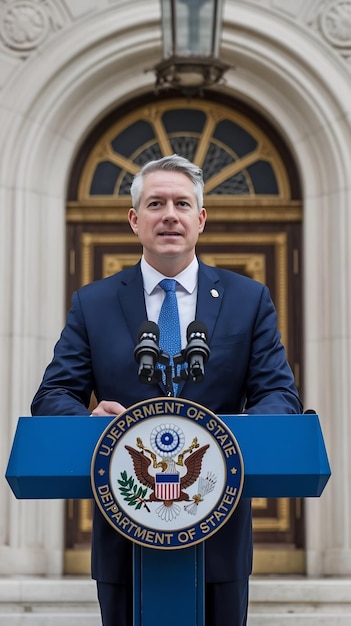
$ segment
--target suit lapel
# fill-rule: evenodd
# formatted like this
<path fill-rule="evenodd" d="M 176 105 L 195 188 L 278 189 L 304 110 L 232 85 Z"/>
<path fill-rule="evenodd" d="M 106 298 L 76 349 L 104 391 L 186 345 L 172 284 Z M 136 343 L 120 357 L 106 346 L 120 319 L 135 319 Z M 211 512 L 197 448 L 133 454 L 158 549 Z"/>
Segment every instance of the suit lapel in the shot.
<path fill-rule="evenodd" d="M 127 327 L 128 327 L 135 345 L 138 343 L 138 335 L 140 326 L 148 319 L 147 314 L 144 295 L 144 289 L 141 270 L 139 261 L 137 265 L 127 269 L 122 277 L 121 286 L 118 294 L 120 305 L 124 315 Z M 161 380 L 159 385 L 163 393 L 167 393 Z"/>
<path fill-rule="evenodd" d="M 221 307 L 224 289 L 221 287 L 218 273 L 215 268 L 206 265 L 199 261 L 198 285 L 198 289 L 196 310 L 195 319 L 204 323 L 207 328 L 208 334 L 208 343 L 210 344 L 213 333 Z M 184 381 L 179 384 L 178 395 L 181 395 L 182 390 L 187 381 Z"/>
<path fill-rule="evenodd" d="M 121 288 L 118 293 L 119 302 L 124 315 L 126 324 L 136 345 L 138 338 L 138 332 L 141 324 L 147 320 L 147 316 L 144 295 L 142 276 L 140 268 L 140 262 L 138 264 L 126 270 L 121 281 Z"/>
<path fill-rule="evenodd" d="M 217 272 L 215 268 L 199 262 L 198 291 L 196 313 L 196 319 L 203 322 L 207 326 L 208 332 L 208 341 L 210 342 L 217 319 L 221 308 L 224 291 L 220 284 L 220 280 Z"/>

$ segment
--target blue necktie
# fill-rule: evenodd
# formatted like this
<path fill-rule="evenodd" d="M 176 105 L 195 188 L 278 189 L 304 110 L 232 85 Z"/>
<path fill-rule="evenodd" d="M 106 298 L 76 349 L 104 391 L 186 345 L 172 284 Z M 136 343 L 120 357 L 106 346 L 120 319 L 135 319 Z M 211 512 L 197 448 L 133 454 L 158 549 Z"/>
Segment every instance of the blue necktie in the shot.
<path fill-rule="evenodd" d="M 181 334 L 177 299 L 175 290 L 177 282 L 175 279 L 163 279 L 159 284 L 162 289 L 166 292 L 159 315 L 158 324 L 160 331 L 160 346 L 161 350 L 171 357 L 170 362 L 174 377 L 173 357 L 181 352 Z M 178 385 L 173 383 L 174 396 L 177 392 Z"/>

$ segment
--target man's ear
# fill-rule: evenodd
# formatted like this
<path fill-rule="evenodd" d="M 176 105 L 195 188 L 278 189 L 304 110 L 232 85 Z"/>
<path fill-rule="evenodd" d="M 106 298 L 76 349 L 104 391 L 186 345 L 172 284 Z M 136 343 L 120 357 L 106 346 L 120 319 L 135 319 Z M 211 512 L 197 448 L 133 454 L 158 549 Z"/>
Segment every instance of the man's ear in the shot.
<path fill-rule="evenodd" d="M 200 212 L 199 217 L 199 233 L 202 233 L 204 230 L 206 222 L 207 217 L 207 213 L 205 208 L 203 207 Z"/>
<path fill-rule="evenodd" d="M 137 214 L 134 208 L 130 208 L 128 214 L 128 220 L 131 228 L 136 235 L 138 231 L 137 218 Z"/>

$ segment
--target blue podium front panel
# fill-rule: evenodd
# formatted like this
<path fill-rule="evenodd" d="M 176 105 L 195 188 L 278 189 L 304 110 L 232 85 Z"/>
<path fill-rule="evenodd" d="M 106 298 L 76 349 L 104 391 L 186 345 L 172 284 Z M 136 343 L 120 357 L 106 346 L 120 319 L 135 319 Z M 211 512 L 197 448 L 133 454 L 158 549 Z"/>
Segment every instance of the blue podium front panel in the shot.
<path fill-rule="evenodd" d="M 299 497 L 320 496 L 331 473 L 318 416 L 314 414 L 302 414 L 300 415 L 262 415 L 236 416 L 220 415 L 221 420 L 230 428 L 239 444 L 244 460 L 245 479 L 242 497 Z"/>
<path fill-rule="evenodd" d="M 318 416 L 314 414 L 297 415 L 258 415 L 240 416 L 220 415 L 220 419 L 229 427 L 237 441 L 243 457 L 245 478 L 242 497 L 315 497 L 320 496 L 330 476 L 330 469 Z M 92 498 L 90 475 L 91 462 L 97 442 L 112 419 L 106 417 L 72 416 L 49 417 L 20 417 L 18 424 L 6 473 L 7 480 L 16 497 L 23 499 Z"/>
<path fill-rule="evenodd" d="M 90 466 L 96 444 L 102 433 L 110 422 L 112 418 L 81 416 L 54 417 L 23 417 L 19 419 L 6 474 L 7 479 L 16 497 L 23 499 L 50 499 L 67 498 L 80 499 L 93 498 L 90 480 Z"/>

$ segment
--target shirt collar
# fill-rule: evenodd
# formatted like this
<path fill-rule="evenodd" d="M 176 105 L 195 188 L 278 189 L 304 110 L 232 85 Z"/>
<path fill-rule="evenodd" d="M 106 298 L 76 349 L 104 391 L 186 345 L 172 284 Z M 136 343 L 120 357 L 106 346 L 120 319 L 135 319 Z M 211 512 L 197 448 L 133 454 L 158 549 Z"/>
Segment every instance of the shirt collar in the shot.
<path fill-rule="evenodd" d="M 196 287 L 197 283 L 198 267 L 198 261 L 195 255 L 191 263 L 181 272 L 177 275 L 173 277 L 188 293 L 192 293 Z M 158 285 L 161 280 L 168 277 L 160 273 L 147 262 L 142 255 L 141 262 L 141 272 L 142 272 L 144 288 L 147 294 L 150 295 Z"/>

